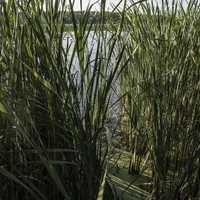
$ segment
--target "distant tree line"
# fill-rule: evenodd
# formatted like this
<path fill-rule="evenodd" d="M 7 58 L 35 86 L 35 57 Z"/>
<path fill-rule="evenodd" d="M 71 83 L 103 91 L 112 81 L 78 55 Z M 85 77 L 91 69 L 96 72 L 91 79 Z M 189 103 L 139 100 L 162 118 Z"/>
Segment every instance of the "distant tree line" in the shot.
<path fill-rule="evenodd" d="M 89 13 L 88 23 L 100 23 L 101 19 L 102 21 L 102 17 L 100 13 L 101 12 L 97 12 L 93 11 Z M 120 18 L 120 15 L 118 13 L 112 12 L 114 13 L 108 12 L 106 12 L 105 15 L 105 22 L 109 21 L 107 20 L 113 21 L 113 23 L 115 23 L 119 22 Z M 72 24 L 72 20 L 71 13 L 67 13 L 67 16 L 66 14 L 65 20 L 66 24 Z M 75 13 L 75 17 L 78 23 L 79 20 L 81 20 L 83 13 L 79 12 L 81 11 L 76 11 Z"/>

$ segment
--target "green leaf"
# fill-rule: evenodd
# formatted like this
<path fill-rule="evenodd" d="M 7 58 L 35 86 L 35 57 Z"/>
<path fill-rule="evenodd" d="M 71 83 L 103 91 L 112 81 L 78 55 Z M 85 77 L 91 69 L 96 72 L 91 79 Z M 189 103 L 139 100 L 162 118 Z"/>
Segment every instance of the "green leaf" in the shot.
<path fill-rule="evenodd" d="M 0 112 L 5 113 L 7 113 L 7 111 L 4 105 L 0 102 Z"/>

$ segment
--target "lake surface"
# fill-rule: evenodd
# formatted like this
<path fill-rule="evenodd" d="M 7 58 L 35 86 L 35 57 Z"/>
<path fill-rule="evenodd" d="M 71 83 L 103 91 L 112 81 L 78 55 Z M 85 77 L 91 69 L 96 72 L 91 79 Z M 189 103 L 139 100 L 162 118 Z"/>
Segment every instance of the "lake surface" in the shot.
<path fill-rule="evenodd" d="M 92 30 L 88 37 L 87 46 L 86 53 L 85 51 L 86 56 L 90 54 L 91 53 L 90 61 L 91 63 L 91 69 L 93 67 L 95 56 L 96 58 L 97 44 L 98 37 Z M 69 32 L 70 33 L 66 33 L 64 38 L 63 39 L 63 45 L 64 49 L 68 49 L 69 47 L 69 53 L 68 51 L 69 60 L 72 55 L 73 50 L 75 43 L 75 39 L 74 34 Z M 120 113 L 120 108 L 119 103 L 118 101 L 110 110 L 110 118 L 112 122 L 112 126 L 115 126 L 119 117 Z M 111 95 L 111 99 L 110 106 L 117 102 L 119 98 L 119 81 L 115 81 L 112 86 Z M 75 74 L 80 74 L 79 60 L 78 59 L 77 55 L 76 55 L 73 60 L 73 66 L 72 73 Z M 109 68 L 111 69 L 115 62 L 116 62 L 116 58 L 114 54 L 111 59 L 111 64 L 110 62 Z M 106 35 L 107 40 L 108 40 L 112 37 L 111 33 L 107 32 Z M 105 48 L 107 48 L 106 51 L 109 51 L 108 46 Z"/>

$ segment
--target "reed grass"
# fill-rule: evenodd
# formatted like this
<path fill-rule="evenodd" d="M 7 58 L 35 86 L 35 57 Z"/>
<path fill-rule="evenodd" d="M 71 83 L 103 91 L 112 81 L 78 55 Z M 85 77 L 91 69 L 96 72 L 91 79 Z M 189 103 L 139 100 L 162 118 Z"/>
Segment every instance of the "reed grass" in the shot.
<path fill-rule="evenodd" d="M 200 43 L 200 8 L 197 0 L 190 0 L 186 7 L 174 0 L 170 2 L 163 0 L 161 5 L 142 0 L 137 2 L 131 1 L 129 6 L 125 0 L 122 11 L 118 6 L 112 10 L 119 16 L 117 23 L 112 23 L 112 17 L 109 21 L 105 7 L 106 2 L 102 0 L 98 23 L 93 22 L 90 17 L 93 4 L 89 5 L 85 11 L 81 10 L 77 19 L 73 6 L 73 1 L 69 0 L 69 7 L 66 0 L 50 1 L 39 0 L 23 1 L 10 0 L 1 4 L 0 29 L 0 168 L 0 199 L 30 199 L 53 200 L 57 199 L 76 200 L 114 198 L 115 194 L 110 194 L 112 186 L 108 186 L 107 176 L 113 140 L 110 125 L 112 114 L 117 111 L 112 109 L 117 105 L 122 108 L 119 118 L 122 116 L 121 124 L 117 124 L 115 131 L 122 127 L 125 141 L 123 149 L 128 150 L 131 154 L 128 172 L 134 176 L 143 175 L 145 171 L 151 174 L 151 185 L 146 188 L 151 194 L 149 198 L 158 200 L 163 199 L 191 199 L 198 198 L 200 194 L 200 164 L 199 151 L 200 105 L 199 101 L 200 93 L 200 59 L 199 55 Z M 72 23 L 69 30 L 65 26 L 66 16 L 70 16 Z M 118 99 L 113 100 L 113 96 L 119 89 Z"/>
<path fill-rule="evenodd" d="M 149 153 L 150 155 L 146 165 L 152 173 L 152 199 L 184 199 L 197 198 L 199 194 L 199 155 L 199 107 L 199 43 L 199 30 L 200 8 L 198 2 L 191 0 L 186 7 L 176 1 L 162 1 L 162 6 L 156 5 L 152 2 L 143 2 L 139 6 L 128 9 L 126 13 L 126 21 L 127 25 L 125 30 L 129 33 L 129 46 L 127 49 L 126 54 L 132 58 L 129 67 L 125 70 L 121 79 L 121 87 L 123 92 L 127 94 L 124 100 L 124 109 L 126 113 L 128 131 L 130 139 L 130 151 L 134 152 L 131 162 L 132 173 L 139 173 L 143 166 L 141 159 L 145 160 L 145 156 Z"/>
<path fill-rule="evenodd" d="M 124 67 L 121 61 L 124 52 L 124 48 L 116 53 L 116 38 L 122 33 L 105 33 L 104 29 L 106 25 L 104 20 L 105 10 L 105 2 L 101 1 L 101 22 L 97 24 L 92 22 L 88 23 L 89 15 L 93 5 L 89 6 L 85 11 L 81 10 L 81 17 L 77 20 L 74 13 L 73 2 L 69 0 L 69 7 L 66 7 L 66 1 L 37 1 L 21 2 L 9 0 L 3 4 L 3 15 L 1 16 L 0 35 L 1 40 L 0 45 L 1 54 L 0 59 L 0 79 L 1 83 L 0 108 L 0 139 L 1 145 L 0 152 L 0 198 L 5 199 L 42 199 L 46 200 L 63 199 L 99 199 L 100 189 L 104 190 L 109 151 L 109 129 L 105 129 L 109 115 L 112 84 L 120 74 Z M 71 32 L 73 43 L 68 43 L 66 47 L 62 46 L 65 33 L 65 19 L 66 13 L 70 14 L 73 23 Z M 96 49 L 88 44 L 89 39 L 97 45 Z M 111 60 L 114 55 L 116 60 Z"/>

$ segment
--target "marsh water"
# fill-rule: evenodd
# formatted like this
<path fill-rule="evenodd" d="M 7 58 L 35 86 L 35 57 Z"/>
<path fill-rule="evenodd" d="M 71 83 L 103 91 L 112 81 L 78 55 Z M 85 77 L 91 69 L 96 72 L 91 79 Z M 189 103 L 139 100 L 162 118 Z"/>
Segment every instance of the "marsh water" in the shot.
<path fill-rule="evenodd" d="M 113 84 L 112 85 L 111 94 L 110 107 L 109 111 L 110 125 L 113 129 L 115 129 L 117 125 L 120 113 L 120 106 L 118 101 L 120 97 L 119 94 L 120 94 L 119 90 L 120 90 L 119 84 L 119 80 L 115 80 Z M 87 47 L 85 50 L 85 57 L 89 56 L 90 64 L 90 70 L 93 70 L 96 54 L 98 43 L 98 37 L 94 31 L 91 31 L 88 36 L 87 43 Z M 75 40 L 74 33 L 70 32 L 66 32 L 64 37 L 63 40 L 63 46 L 65 50 L 68 50 L 68 54 L 69 60 L 72 55 L 74 46 L 76 41 Z M 76 76 L 78 80 L 80 78 L 78 74 L 80 74 L 80 66 L 78 57 L 77 55 L 73 58 L 73 62 L 72 73 L 77 75 Z M 116 61 L 116 56 L 114 53 L 111 58 L 111 61 L 108 66 L 109 67 L 108 71 L 108 75 L 112 68 L 112 67 Z M 105 39 L 109 41 L 110 37 L 111 39 L 112 34 L 108 32 L 105 32 Z M 108 47 L 105 42 L 105 51 L 109 52 L 109 47 Z"/>

